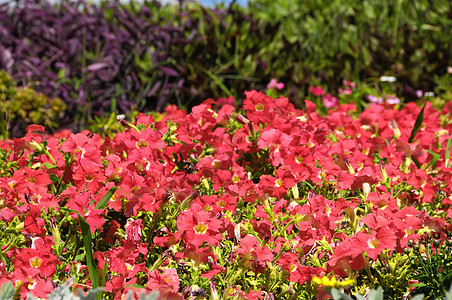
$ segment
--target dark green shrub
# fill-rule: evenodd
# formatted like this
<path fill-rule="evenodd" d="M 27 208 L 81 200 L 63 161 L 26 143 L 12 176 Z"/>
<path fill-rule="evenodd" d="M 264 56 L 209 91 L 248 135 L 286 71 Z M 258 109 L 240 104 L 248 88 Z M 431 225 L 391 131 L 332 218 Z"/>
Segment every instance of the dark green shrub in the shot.
<path fill-rule="evenodd" d="M 41 93 L 39 93 L 28 87 L 17 87 L 8 74 L 4 71 L 0 71 L 0 108 L 1 112 L 0 125 L 1 130 L 0 135 L 3 138 L 9 137 L 10 131 L 13 136 L 23 135 L 27 126 L 31 124 L 36 124 L 43 125 L 50 129 L 55 129 L 59 127 L 59 121 L 63 116 L 67 106 L 58 98 L 50 98 Z"/>

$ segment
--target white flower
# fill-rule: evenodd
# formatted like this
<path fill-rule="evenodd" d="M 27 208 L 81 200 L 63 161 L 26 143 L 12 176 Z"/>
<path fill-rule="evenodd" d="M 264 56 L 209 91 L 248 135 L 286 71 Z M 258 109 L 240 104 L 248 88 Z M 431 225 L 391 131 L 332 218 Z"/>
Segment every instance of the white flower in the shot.
<path fill-rule="evenodd" d="M 380 79 L 380 81 L 385 82 L 395 82 L 397 81 L 396 77 L 390 76 L 381 76 Z"/>

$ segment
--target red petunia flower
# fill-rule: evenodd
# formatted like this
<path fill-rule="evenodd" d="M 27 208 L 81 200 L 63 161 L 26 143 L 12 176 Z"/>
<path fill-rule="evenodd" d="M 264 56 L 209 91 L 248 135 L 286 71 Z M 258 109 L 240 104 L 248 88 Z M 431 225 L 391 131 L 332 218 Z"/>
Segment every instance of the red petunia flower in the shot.
<path fill-rule="evenodd" d="M 356 247 L 366 252 L 367 256 L 375 260 L 376 260 L 381 252 L 386 249 L 395 250 L 397 244 L 396 237 L 395 233 L 388 227 L 380 227 L 369 234 L 361 232 L 356 233 L 357 244 Z"/>
<path fill-rule="evenodd" d="M 264 267 L 266 266 L 266 262 L 270 262 L 273 260 L 274 256 L 269 248 L 266 246 L 261 247 L 258 239 L 254 236 L 250 235 L 246 235 L 241 241 L 240 246 L 236 249 L 237 254 L 243 257 L 245 266 L 252 265 L 255 272 L 262 272 Z"/>
<path fill-rule="evenodd" d="M 152 271 L 149 275 L 149 279 L 146 285 L 146 288 L 153 291 L 160 289 L 169 290 L 173 292 L 179 292 L 180 280 L 178 275 L 176 269 L 169 269 L 165 268 L 161 269 Z"/>
<path fill-rule="evenodd" d="M 34 278 L 39 275 L 44 278 L 50 277 L 54 274 L 56 265 L 58 261 L 57 257 L 52 253 L 51 245 L 47 245 L 44 249 L 40 249 L 38 250 L 29 248 L 25 249 L 17 249 L 15 258 L 13 260 L 16 275 L 19 273 L 26 277 Z"/>
<path fill-rule="evenodd" d="M 311 86 L 309 90 L 311 94 L 312 93 L 315 96 L 322 96 L 325 92 L 325 90 L 320 86 Z"/>
<path fill-rule="evenodd" d="M 180 231 L 185 231 L 183 238 L 186 243 L 199 247 L 205 242 L 210 245 L 218 245 L 222 238 L 220 230 L 222 227 L 222 223 L 219 219 L 214 218 L 200 206 L 194 202 L 189 210 L 182 212 L 177 219 L 177 226 Z"/>

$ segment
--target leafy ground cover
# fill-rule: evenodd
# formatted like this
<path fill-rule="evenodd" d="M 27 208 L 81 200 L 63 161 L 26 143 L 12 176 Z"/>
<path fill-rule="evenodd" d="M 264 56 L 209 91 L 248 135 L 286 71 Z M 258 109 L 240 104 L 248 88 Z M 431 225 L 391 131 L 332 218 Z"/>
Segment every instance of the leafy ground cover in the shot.
<path fill-rule="evenodd" d="M 319 115 L 313 102 L 305 100 L 306 110 L 299 110 L 285 97 L 273 98 L 257 91 L 248 91 L 242 107 L 236 108 L 223 99 L 216 101 L 208 99 L 188 113 L 169 105 L 163 114 L 139 114 L 133 124 L 123 120 L 119 121 L 125 131 L 106 137 L 87 131 L 75 134 L 65 131 L 52 135 L 44 134 L 44 127 L 32 124 L 24 137 L 1 141 L 0 188 L 0 286 L 13 288 L 17 298 L 31 293 L 42 298 L 71 278 L 74 287 L 85 291 L 104 286 L 103 299 L 118 299 L 130 292 L 137 297 L 142 292 L 158 291 L 163 299 L 300 299 L 325 298 L 334 289 L 350 295 L 381 286 L 387 299 L 400 299 L 405 295 L 421 292 L 431 297 L 439 297 L 450 287 L 452 273 L 451 260 L 451 168 L 450 161 L 451 103 L 438 112 L 428 101 L 422 108 L 411 102 L 399 110 L 389 101 L 379 101 L 358 114 L 354 104 L 337 105 L 324 116 Z"/>
<path fill-rule="evenodd" d="M 84 1 L 62 1 L 51 4 L 44 0 L 26 0 L 18 2 L 8 1 L 0 5 L 0 69 L 6 70 L 20 86 L 28 86 L 45 95 L 62 99 L 68 108 L 60 124 L 78 132 L 88 127 L 89 120 L 113 113 L 127 113 L 134 109 L 143 112 L 154 110 L 160 111 L 169 103 L 190 108 L 208 98 L 232 97 L 239 99 L 245 90 L 263 90 L 273 77 L 286 85 L 282 91 L 300 109 L 311 85 L 324 85 L 336 91 L 345 79 L 368 84 L 378 83 L 380 76 L 396 76 L 397 80 L 394 84 L 397 94 L 406 101 L 418 100 L 417 90 L 451 95 L 451 51 L 452 35 L 443 33 L 452 31 L 452 2 L 447 0 L 417 0 L 413 2 L 394 0 L 379 2 L 368 0 L 359 1 L 325 0 L 310 3 L 280 0 L 252 0 L 246 8 L 233 4 L 210 9 L 190 1 L 179 1 L 177 5 L 162 5 L 157 1 L 143 1 L 142 6 L 135 2 L 124 5 L 114 1 L 101 1 L 100 6 Z M 24 135 L 26 126 L 20 126 L 20 134 L 15 133 L 15 138 Z"/>

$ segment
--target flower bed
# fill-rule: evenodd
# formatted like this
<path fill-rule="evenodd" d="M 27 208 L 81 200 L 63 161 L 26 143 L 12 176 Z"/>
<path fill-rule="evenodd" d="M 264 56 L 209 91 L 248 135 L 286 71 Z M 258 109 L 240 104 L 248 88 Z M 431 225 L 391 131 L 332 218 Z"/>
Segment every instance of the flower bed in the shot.
<path fill-rule="evenodd" d="M 130 292 L 136 296 L 143 291 L 159 291 L 161 298 L 264 299 L 300 299 L 325 296 L 333 288 L 340 288 L 344 293 L 365 292 L 367 288 L 382 286 L 387 297 L 398 299 L 415 287 L 415 292 L 432 290 L 442 295 L 450 285 L 451 267 L 444 263 L 432 264 L 434 260 L 450 254 L 450 149 L 450 104 L 438 113 L 428 102 L 422 109 L 411 102 L 399 111 L 388 104 L 374 104 L 358 115 L 353 104 L 339 106 L 325 117 L 319 115 L 314 104 L 306 100 L 306 111 L 298 110 L 285 98 L 274 99 L 256 91 L 247 92 L 241 109 L 209 99 L 188 114 L 170 105 L 164 115 L 139 115 L 134 125 L 121 120 L 126 130 L 109 139 L 86 131 L 76 134 L 62 132 L 53 136 L 43 135 L 43 126 L 31 125 L 25 137 L 1 143 L 0 212 L 1 238 L 0 285 L 12 282 L 17 293 L 23 296 L 31 292 L 37 297 L 45 297 L 57 286 L 73 277 L 75 287 L 86 290 L 104 285 L 104 299 L 118 298 Z M 427 256 L 430 266 L 439 267 L 430 274 L 421 268 Z"/>

